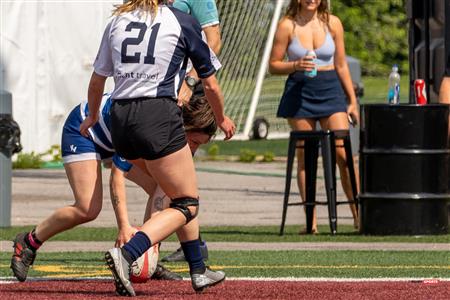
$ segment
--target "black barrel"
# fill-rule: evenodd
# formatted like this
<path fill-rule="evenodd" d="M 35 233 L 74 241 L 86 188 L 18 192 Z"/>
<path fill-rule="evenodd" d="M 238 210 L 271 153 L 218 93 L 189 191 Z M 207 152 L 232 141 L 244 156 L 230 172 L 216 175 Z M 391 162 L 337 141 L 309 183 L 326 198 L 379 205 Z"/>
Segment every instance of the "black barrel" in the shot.
<path fill-rule="evenodd" d="M 361 232 L 365 234 L 382 235 L 396 234 L 401 235 L 442 234 L 449 233 L 449 219 L 448 206 L 450 202 L 449 178 L 449 140 L 448 136 L 449 120 L 449 106 L 440 104 L 418 105 L 395 105 L 371 104 L 361 106 L 360 155 L 361 192 L 359 196 L 360 204 Z"/>

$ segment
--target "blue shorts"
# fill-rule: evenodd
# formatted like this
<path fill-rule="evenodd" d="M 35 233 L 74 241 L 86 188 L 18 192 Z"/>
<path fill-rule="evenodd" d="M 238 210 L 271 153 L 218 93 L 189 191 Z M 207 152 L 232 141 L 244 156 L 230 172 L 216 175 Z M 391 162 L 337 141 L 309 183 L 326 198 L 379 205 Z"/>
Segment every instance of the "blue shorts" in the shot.
<path fill-rule="evenodd" d="M 115 153 L 112 159 L 113 162 L 116 167 L 124 172 L 129 172 L 130 170 L 133 166 L 134 165 L 130 163 L 125 159 L 116 154 Z"/>
<path fill-rule="evenodd" d="M 113 152 L 104 149 L 95 143 L 89 138 L 82 135 L 79 130 L 82 120 L 80 109 L 80 105 L 78 105 L 70 113 L 63 127 L 61 146 L 63 163 L 66 164 L 66 163 L 89 160 L 103 160 L 112 158 L 117 167 L 127 173 L 131 168 L 132 164 L 121 158 Z"/>

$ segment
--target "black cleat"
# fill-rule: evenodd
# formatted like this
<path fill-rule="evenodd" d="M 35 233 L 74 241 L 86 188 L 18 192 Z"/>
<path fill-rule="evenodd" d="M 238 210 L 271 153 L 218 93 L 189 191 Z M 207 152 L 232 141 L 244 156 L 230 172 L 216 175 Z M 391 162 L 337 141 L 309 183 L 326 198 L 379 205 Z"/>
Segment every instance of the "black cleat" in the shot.
<path fill-rule="evenodd" d="M 174 252 L 168 255 L 161 259 L 162 262 L 181 262 L 186 261 L 182 248 L 180 247 Z M 200 248 L 202 256 L 204 261 L 208 261 L 208 249 L 206 243 L 204 241 L 200 243 Z"/>
<path fill-rule="evenodd" d="M 181 275 L 178 274 L 169 270 L 162 265 L 158 263 L 156 269 L 154 273 L 151 277 L 152 280 L 181 280 L 183 279 Z"/>
<path fill-rule="evenodd" d="M 32 265 L 34 261 L 36 256 L 36 252 L 31 249 L 26 243 L 25 238 L 29 233 L 19 233 L 13 241 L 14 243 L 13 248 L 14 250 L 11 261 L 11 268 L 14 274 L 17 279 L 22 282 L 26 280 L 28 271 L 30 266 Z"/>

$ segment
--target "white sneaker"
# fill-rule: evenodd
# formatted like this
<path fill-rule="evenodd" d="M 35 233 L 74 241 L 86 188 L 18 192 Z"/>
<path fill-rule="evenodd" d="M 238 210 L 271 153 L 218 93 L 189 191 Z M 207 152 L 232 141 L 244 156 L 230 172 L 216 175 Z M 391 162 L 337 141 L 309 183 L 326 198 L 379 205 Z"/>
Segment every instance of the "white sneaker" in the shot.
<path fill-rule="evenodd" d="M 225 280 L 225 273 L 222 271 L 214 271 L 210 270 L 208 266 L 203 274 L 191 274 L 192 287 L 196 292 L 200 292 L 207 288 L 218 284 Z"/>
<path fill-rule="evenodd" d="M 105 257 L 106 263 L 113 275 L 116 288 L 116 294 L 123 296 L 135 296 L 135 291 L 131 284 L 130 277 L 130 265 L 123 255 L 120 248 L 112 248 L 105 253 Z"/>

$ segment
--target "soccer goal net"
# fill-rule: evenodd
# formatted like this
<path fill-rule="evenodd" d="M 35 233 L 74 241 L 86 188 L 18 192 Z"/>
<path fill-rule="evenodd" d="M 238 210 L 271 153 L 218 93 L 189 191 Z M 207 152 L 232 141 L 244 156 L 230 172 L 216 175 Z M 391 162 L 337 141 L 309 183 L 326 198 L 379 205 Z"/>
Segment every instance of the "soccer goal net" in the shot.
<path fill-rule="evenodd" d="M 285 76 L 272 76 L 268 74 L 267 69 L 273 38 L 279 19 L 285 8 L 287 0 L 217 0 L 222 37 L 222 49 L 219 57 L 223 66 L 218 75 L 219 80 L 225 97 L 225 112 L 235 121 L 237 128 L 237 138 L 244 139 L 251 137 L 265 136 L 265 121 L 270 125 L 269 137 L 277 137 L 286 136 L 289 130 L 285 120 L 276 118 L 276 111 L 284 86 Z M 263 123 L 260 132 L 253 132 L 254 126 L 261 126 L 261 119 Z"/>

